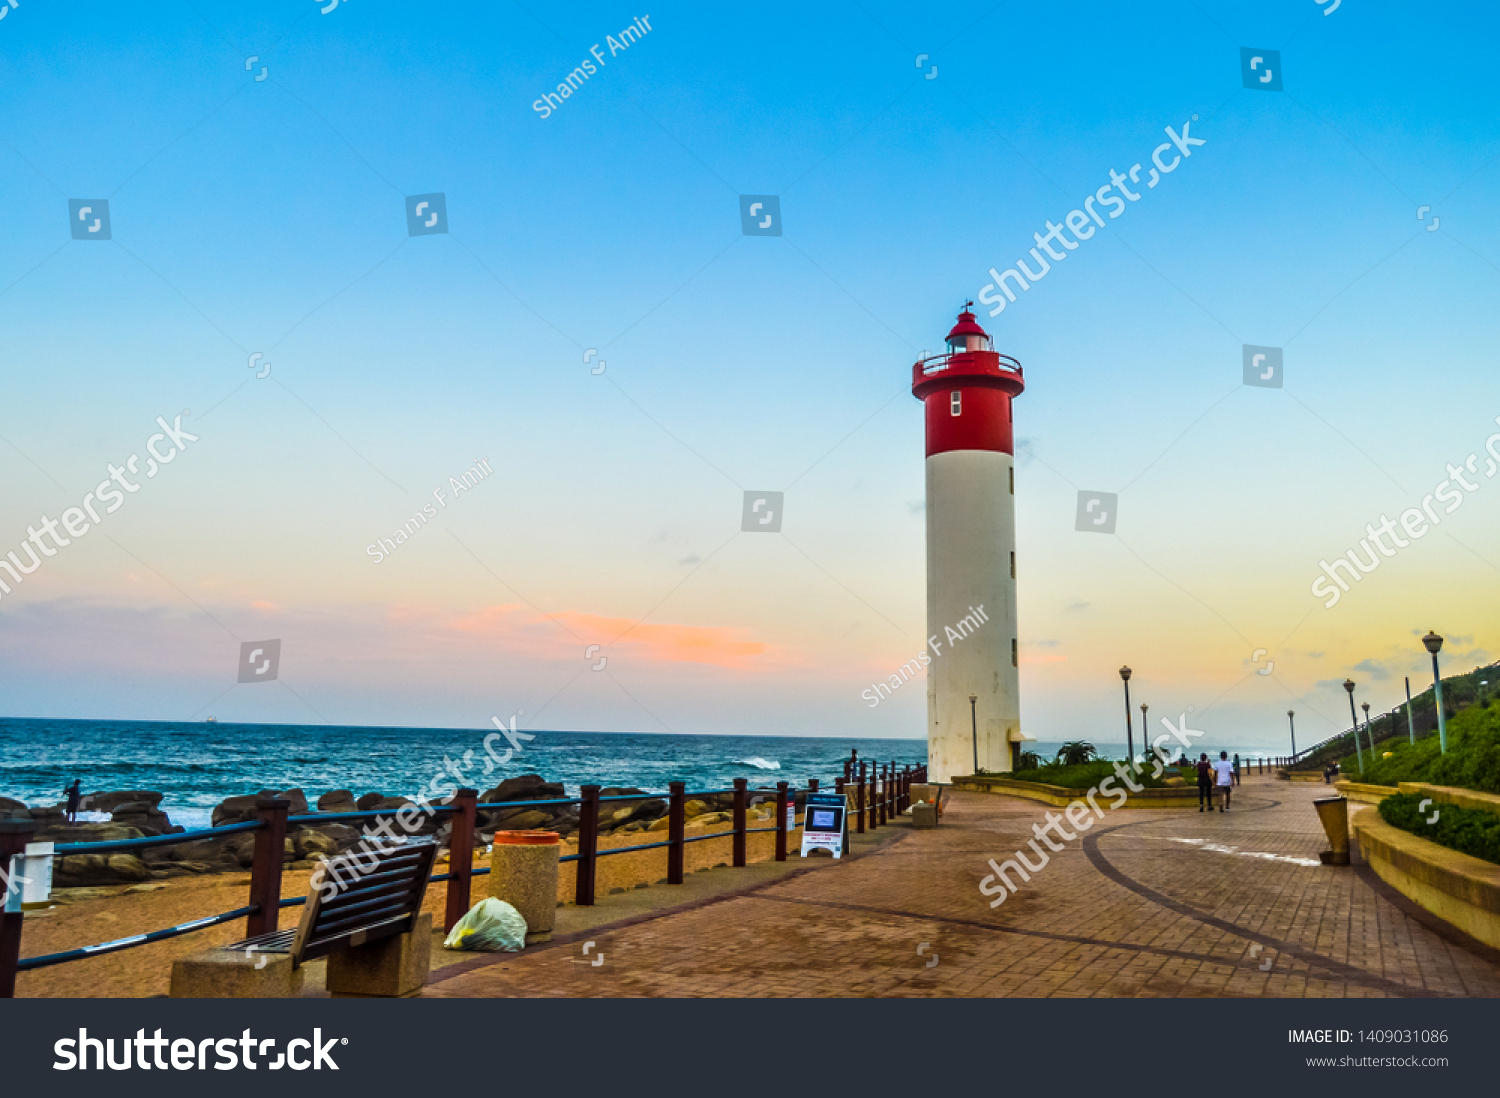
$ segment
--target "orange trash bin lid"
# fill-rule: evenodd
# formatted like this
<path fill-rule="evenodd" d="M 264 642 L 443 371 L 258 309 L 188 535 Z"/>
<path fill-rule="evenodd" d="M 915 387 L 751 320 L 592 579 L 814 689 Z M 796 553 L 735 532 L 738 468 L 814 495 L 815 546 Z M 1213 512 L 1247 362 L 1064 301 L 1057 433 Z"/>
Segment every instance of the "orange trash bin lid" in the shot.
<path fill-rule="evenodd" d="M 557 845 L 560 841 L 560 835 L 556 832 L 541 830 L 501 830 L 495 832 L 493 840 L 495 845 Z"/>

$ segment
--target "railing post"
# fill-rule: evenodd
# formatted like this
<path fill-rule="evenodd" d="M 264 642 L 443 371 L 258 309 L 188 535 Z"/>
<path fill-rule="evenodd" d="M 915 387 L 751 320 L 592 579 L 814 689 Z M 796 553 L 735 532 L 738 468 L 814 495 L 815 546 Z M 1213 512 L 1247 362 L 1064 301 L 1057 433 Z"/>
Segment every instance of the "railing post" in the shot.
<path fill-rule="evenodd" d="M 870 775 L 870 792 L 868 808 L 869 814 L 869 826 L 872 831 L 881 826 L 880 791 L 881 766 L 877 761 L 871 760 Z"/>
<path fill-rule="evenodd" d="M 683 884 L 685 844 L 685 783 L 680 781 L 669 782 L 669 818 L 667 860 L 668 869 L 667 882 L 670 886 Z"/>
<path fill-rule="evenodd" d="M 866 767 L 865 762 L 861 761 L 859 765 L 859 776 L 856 785 L 856 807 L 857 833 L 862 834 L 866 831 L 865 805 L 865 789 Z"/>
<path fill-rule="evenodd" d="M 577 906 L 593 906 L 595 901 L 595 881 L 597 861 L 597 845 L 601 787 L 595 784 L 581 786 L 580 824 L 579 831 L 579 856 L 575 892 L 575 902 Z"/>
<path fill-rule="evenodd" d="M 451 804 L 455 810 L 451 815 L 451 825 L 449 839 L 449 866 L 451 877 L 447 883 L 444 931 L 451 931 L 453 927 L 469 910 L 471 899 L 472 867 L 475 841 L 478 790 L 471 788 L 461 788 L 455 791 Z"/>
<path fill-rule="evenodd" d="M 256 804 L 256 815 L 263 826 L 255 832 L 249 902 L 255 909 L 247 918 L 246 937 L 253 937 L 274 932 L 278 929 L 278 921 L 287 819 L 291 801 L 284 798 L 258 798 Z"/>
<path fill-rule="evenodd" d="M 813 778 L 809 780 L 809 791 L 816 794 L 819 790 L 819 779 Z"/>
<path fill-rule="evenodd" d="M 0 917 L 0 998 L 14 998 L 24 916 L 19 902 L 23 885 L 13 879 L 14 858 L 24 853 L 25 847 L 37 829 L 37 821 L 30 819 L 0 819 L 0 910 L 4 910 Z M 16 910 L 6 910 L 14 897 Z"/>
<path fill-rule="evenodd" d="M 733 798 L 733 818 L 732 865 L 737 868 L 746 866 L 746 820 L 747 778 L 735 778 L 733 782 L 734 789 Z"/>
<path fill-rule="evenodd" d="M 787 825 L 788 785 L 787 781 L 777 781 L 777 820 L 775 861 L 782 862 L 786 861 L 788 829 Z"/>

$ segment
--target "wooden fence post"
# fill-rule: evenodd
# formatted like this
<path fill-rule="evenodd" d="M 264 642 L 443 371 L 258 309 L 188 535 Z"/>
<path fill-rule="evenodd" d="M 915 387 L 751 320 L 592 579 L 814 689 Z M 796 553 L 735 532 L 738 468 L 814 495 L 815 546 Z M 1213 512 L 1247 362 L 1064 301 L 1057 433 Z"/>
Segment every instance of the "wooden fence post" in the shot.
<path fill-rule="evenodd" d="M 786 861 L 788 830 L 787 826 L 788 786 L 787 781 L 777 781 L 777 824 L 775 861 L 782 862 Z"/>
<path fill-rule="evenodd" d="M 669 818 L 667 858 L 668 869 L 667 882 L 670 886 L 683 884 L 685 844 L 685 783 L 680 781 L 669 782 Z"/>
<path fill-rule="evenodd" d="M 819 790 L 819 779 L 813 778 L 809 780 L 809 791 L 816 794 Z"/>
<path fill-rule="evenodd" d="M 278 930 L 278 920 L 288 812 L 291 803 L 287 798 L 257 798 L 256 815 L 263 826 L 255 832 L 249 902 L 255 909 L 247 918 L 246 937 L 254 937 Z"/>
<path fill-rule="evenodd" d="M 866 765 L 862 760 L 859 766 L 859 775 L 856 784 L 856 809 L 857 833 L 862 834 L 866 831 L 865 806 L 865 791 Z"/>
<path fill-rule="evenodd" d="M 0 913 L 0 998 L 14 998 L 24 916 L 19 903 L 22 885 L 14 879 L 14 858 L 24 853 L 25 847 L 37 829 L 37 821 L 30 819 L 0 819 L 0 910 L 8 908 L 14 896 L 16 910 Z"/>
<path fill-rule="evenodd" d="M 597 861 L 597 846 L 600 805 L 600 785 L 590 784 L 581 786 L 581 794 L 579 838 L 579 855 L 575 893 L 576 906 L 593 906 L 595 901 L 595 881 Z"/>
<path fill-rule="evenodd" d="M 733 798 L 733 816 L 732 865 L 737 868 L 746 866 L 746 820 L 747 778 L 735 778 L 733 782 L 734 789 Z"/>
<path fill-rule="evenodd" d="M 450 879 L 447 883 L 445 914 L 445 931 L 451 931 L 453 927 L 469 910 L 471 899 L 472 867 L 475 842 L 478 790 L 471 788 L 461 788 L 455 791 L 451 804 L 455 811 L 450 814 L 449 857 Z"/>
<path fill-rule="evenodd" d="M 870 792 L 868 808 L 869 818 L 869 829 L 874 830 L 879 828 L 881 822 L 879 805 L 880 789 L 880 764 L 871 759 L 870 778 Z"/>

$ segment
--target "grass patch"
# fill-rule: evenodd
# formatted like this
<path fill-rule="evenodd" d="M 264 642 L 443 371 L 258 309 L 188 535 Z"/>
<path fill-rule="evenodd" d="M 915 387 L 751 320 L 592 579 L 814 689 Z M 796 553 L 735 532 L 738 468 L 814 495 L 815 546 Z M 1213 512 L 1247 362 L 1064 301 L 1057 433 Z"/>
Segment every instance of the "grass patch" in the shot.
<path fill-rule="evenodd" d="M 1077 765 L 1044 765 L 1033 769 L 1018 771 L 1003 776 L 1016 780 L 1047 784 L 1072 789 L 1084 790 L 1099 784 L 1104 778 L 1116 776 L 1115 764 L 1106 760 L 1096 760 L 1088 763 Z M 1154 765 L 1142 768 L 1141 773 L 1130 775 L 1133 781 L 1148 788 L 1158 788 L 1165 786 L 1165 779 L 1177 775 L 1175 768 L 1165 769 L 1160 778 L 1152 777 Z M 1116 777 L 1116 786 L 1124 786 Z"/>
<path fill-rule="evenodd" d="M 1359 770 L 1355 756 L 1350 755 L 1340 762 L 1343 775 L 1357 781 L 1394 786 L 1404 781 L 1451 786 L 1491 793 L 1500 793 L 1500 706 L 1476 707 L 1459 712 L 1448 724 L 1449 752 L 1445 755 L 1440 753 L 1438 737 L 1434 735 L 1412 744 L 1401 741 L 1380 745 L 1382 750 L 1372 762 L 1366 751 L 1364 771 Z M 1391 750 L 1391 758 L 1380 757 L 1385 750 Z"/>
<path fill-rule="evenodd" d="M 1378 806 L 1380 817 L 1388 824 L 1443 846 L 1500 865 L 1500 816 L 1485 811 L 1444 804 L 1430 804 L 1427 813 L 1417 808 L 1423 798 L 1417 794 L 1397 794 L 1386 797 Z M 1430 825 L 1426 821 L 1434 808 L 1439 810 L 1439 819 Z"/>

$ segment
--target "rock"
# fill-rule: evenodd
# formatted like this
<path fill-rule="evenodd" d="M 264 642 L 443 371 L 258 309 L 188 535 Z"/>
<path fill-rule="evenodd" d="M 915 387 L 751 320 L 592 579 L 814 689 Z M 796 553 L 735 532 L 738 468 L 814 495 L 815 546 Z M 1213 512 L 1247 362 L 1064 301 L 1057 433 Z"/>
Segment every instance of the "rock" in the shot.
<path fill-rule="evenodd" d="M 551 819 L 550 814 L 540 808 L 530 810 L 524 810 L 511 816 L 502 823 L 498 830 L 525 830 L 537 828 Z"/>
<path fill-rule="evenodd" d="M 351 791 L 342 789 L 328 792 L 319 797 L 317 804 L 317 811 L 334 813 L 353 812 L 358 810 L 357 803 Z"/>
<path fill-rule="evenodd" d="M 145 835 L 156 835 L 173 833 L 174 828 L 167 814 L 148 801 L 134 801 L 120 804 L 113 811 L 112 822 L 137 828 Z"/>
<path fill-rule="evenodd" d="M 256 818 L 256 801 L 262 797 L 281 797 L 290 800 L 289 815 L 305 815 L 309 810 L 305 796 L 299 788 L 283 791 L 263 790 L 255 794 L 227 798 L 214 808 L 211 817 L 211 825 L 215 827 L 223 825 L 249 821 Z"/>
<path fill-rule="evenodd" d="M 664 816 L 648 825 L 647 830 L 655 832 L 658 831 L 667 831 L 670 826 L 670 816 Z"/>
<path fill-rule="evenodd" d="M 158 882 L 152 882 L 133 885 L 123 890 L 129 894 L 155 892 L 166 888 L 166 885 Z"/>
<path fill-rule="evenodd" d="M 506 779 L 479 797 L 479 802 L 486 804 L 520 800 L 555 799 L 566 797 L 566 793 L 562 783 L 548 783 L 538 774 L 525 774 Z"/>
<path fill-rule="evenodd" d="M 704 801 L 697 799 L 692 799 L 685 802 L 684 811 L 686 818 L 690 819 L 703 814 L 709 810 L 707 805 Z"/>
<path fill-rule="evenodd" d="M 23 802 L 0 796 L 0 818 L 27 819 L 32 818 L 31 812 Z"/>
<path fill-rule="evenodd" d="M 145 802 L 153 808 L 158 808 L 165 795 L 161 792 L 136 790 L 138 791 L 114 791 L 90 793 L 83 797 L 81 808 L 86 811 L 105 812 L 113 813 L 120 805 L 136 802 Z"/>
<path fill-rule="evenodd" d="M 299 859 L 291 862 L 286 868 L 297 870 L 309 870 L 317 866 L 317 861 Z"/>
<path fill-rule="evenodd" d="M 383 794 L 375 792 L 370 792 L 359 797 L 356 802 L 357 811 L 367 811 L 376 807 L 385 799 Z"/>
<path fill-rule="evenodd" d="M 309 859 L 315 854 L 327 857 L 337 854 L 340 848 L 338 840 L 318 830 L 304 829 L 298 831 L 293 838 L 296 856 L 300 860 Z"/>
<path fill-rule="evenodd" d="M 58 844 L 58 854 L 66 854 L 65 845 L 75 843 L 111 842 L 143 837 L 143 833 L 134 827 L 112 823 L 83 823 L 71 825 L 61 823 L 41 829 L 34 836 L 32 841 L 50 841 Z"/>
<path fill-rule="evenodd" d="M 59 887 L 87 887 L 122 882 L 138 882 L 152 879 L 152 872 L 141 859 L 130 853 L 68 855 L 57 859 L 54 864 L 54 886 Z"/>
<path fill-rule="evenodd" d="M 202 839 L 179 843 L 168 848 L 172 861 L 185 862 L 226 863 L 237 868 L 240 864 L 236 851 L 230 845 L 231 840 L 241 837 L 237 835 L 220 839 Z M 253 835 L 245 838 L 251 838 L 253 847 Z"/>

